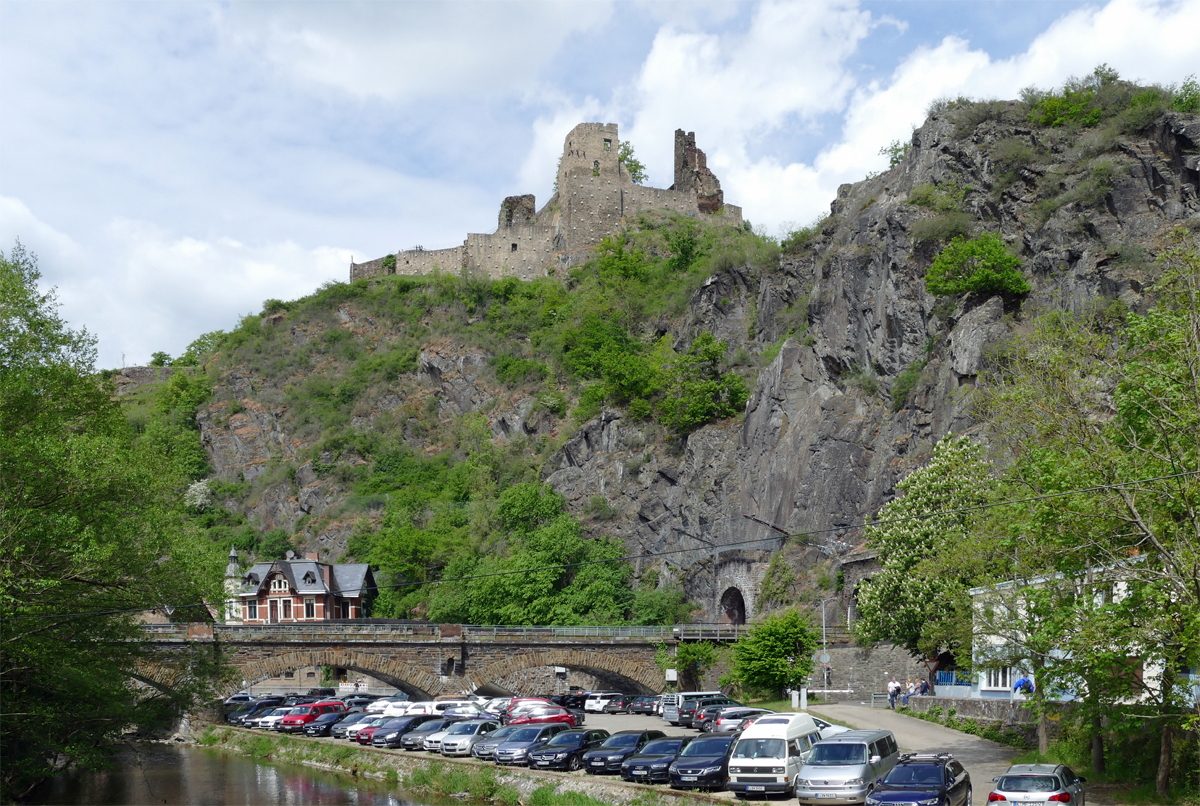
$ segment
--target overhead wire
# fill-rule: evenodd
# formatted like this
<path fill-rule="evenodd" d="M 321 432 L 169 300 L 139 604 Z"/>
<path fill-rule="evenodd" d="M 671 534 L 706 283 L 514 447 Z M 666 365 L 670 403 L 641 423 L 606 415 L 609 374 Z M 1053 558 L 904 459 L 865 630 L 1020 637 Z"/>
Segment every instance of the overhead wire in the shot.
<path fill-rule="evenodd" d="M 748 545 L 835 532 L 846 532 L 883 525 L 951 516 L 994 508 L 1049 500 L 1075 495 L 1191 476 L 1200 475 L 1200 469 L 1129 481 L 1098 485 L 1017 499 L 1013 499 L 901 517 L 869 520 L 861 523 L 788 533 L 771 523 L 743 512 L 743 517 L 772 528 L 781 535 L 705 546 L 700 548 L 686 548 L 627 555 L 621 557 L 556 564 L 425 581 L 416 581 L 376 586 L 375 590 L 391 590 L 524 574 L 550 570 L 562 570 L 601 564 L 625 562 L 689 553 L 706 554 Z M 28 619 L 69 619 L 152 611 L 165 608 L 162 604 L 147 607 L 62 614 L 34 614 L 0 617 L 0 621 L 11 621 Z M 207 603 L 171 606 L 175 609 L 208 608 Z M 677 527 L 672 527 L 673 531 L 690 534 Z"/>

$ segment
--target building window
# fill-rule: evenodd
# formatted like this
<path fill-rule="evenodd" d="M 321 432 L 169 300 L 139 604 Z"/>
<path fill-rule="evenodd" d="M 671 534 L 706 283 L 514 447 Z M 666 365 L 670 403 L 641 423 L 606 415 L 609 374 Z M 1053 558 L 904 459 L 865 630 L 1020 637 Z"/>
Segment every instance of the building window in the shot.
<path fill-rule="evenodd" d="M 273 593 L 284 592 L 288 591 L 288 584 L 285 578 L 274 578 L 271 582 L 271 590 Z"/>
<path fill-rule="evenodd" d="M 282 618 L 291 620 L 292 616 L 292 599 L 284 599 L 282 602 Z"/>
<path fill-rule="evenodd" d="M 304 602 L 304 619 L 315 619 L 315 601 L 314 597 L 305 597 Z"/>
<path fill-rule="evenodd" d="M 988 669 L 982 681 L 982 688 L 989 689 L 1001 689 L 1006 690 L 1011 687 L 1013 678 L 1011 667 L 1004 667 L 997 669 Z"/>
<path fill-rule="evenodd" d="M 612 142 L 611 139 L 604 139 L 604 151 L 610 151 Z"/>
<path fill-rule="evenodd" d="M 283 674 L 285 678 L 290 679 L 295 677 L 295 672 L 293 671 L 287 671 Z"/>
<path fill-rule="evenodd" d="M 306 675 L 307 678 L 312 679 L 316 677 L 316 673 L 312 671 L 308 671 Z"/>
<path fill-rule="evenodd" d="M 341 601 L 341 618 L 346 619 L 352 618 L 351 604 L 346 601 Z"/>
<path fill-rule="evenodd" d="M 510 251 L 513 252 L 517 251 L 518 246 L 516 243 L 512 243 Z"/>
<path fill-rule="evenodd" d="M 257 601 L 252 601 L 246 604 L 246 616 L 247 620 L 257 620 L 258 616 L 257 611 Z"/>

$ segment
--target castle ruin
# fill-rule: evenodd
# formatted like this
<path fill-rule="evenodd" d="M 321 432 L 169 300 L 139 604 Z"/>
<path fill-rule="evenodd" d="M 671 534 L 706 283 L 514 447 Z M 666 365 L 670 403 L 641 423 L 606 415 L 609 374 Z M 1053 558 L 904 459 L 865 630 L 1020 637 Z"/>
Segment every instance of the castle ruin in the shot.
<path fill-rule="evenodd" d="M 541 210 L 537 210 L 533 194 L 509 196 L 501 204 L 495 233 L 468 235 L 461 246 L 432 250 L 420 248 L 400 251 L 391 256 L 349 266 L 351 280 L 390 274 L 420 275 L 441 271 L 482 273 L 494 279 L 511 276 L 527 280 L 552 274 L 585 261 L 593 248 L 639 211 L 668 210 L 687 216 L 722 215 L 731 225 L 742 225 L 741 207 L 725 204 L 718 178 L 707 168 L 705 154 L 696 146 L 694 132 L 675 131 L 674 184 L 668 190 L 637 185 L 618 158 L 619 141 L 617 124 L 580 123 L 567 135 L 557 177 L 557 191 Z"/>

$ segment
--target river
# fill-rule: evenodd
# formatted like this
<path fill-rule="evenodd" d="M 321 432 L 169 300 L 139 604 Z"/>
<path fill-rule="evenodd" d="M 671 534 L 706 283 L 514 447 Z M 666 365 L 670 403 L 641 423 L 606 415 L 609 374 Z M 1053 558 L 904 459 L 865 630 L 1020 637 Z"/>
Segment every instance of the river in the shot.
<path fill-rule="evenodd" d="M 74 771 L 61 775 L 39 790 L 30 802 L 37 804 L 85 804 L 99 806 L 149 806 L 155 804 L 190 806 L 194 804 L 236 804 L 250 806 L 261 804 L 319 804 L 360 804 L 364 806 L 421 806 L 429 801 L 417 800 L 384 782 L 364 781 L 320 772 L 303 767 L 276 765 L 193 746 L 140 744 L 120 752 L 113 768 L 102 771 Z"/>

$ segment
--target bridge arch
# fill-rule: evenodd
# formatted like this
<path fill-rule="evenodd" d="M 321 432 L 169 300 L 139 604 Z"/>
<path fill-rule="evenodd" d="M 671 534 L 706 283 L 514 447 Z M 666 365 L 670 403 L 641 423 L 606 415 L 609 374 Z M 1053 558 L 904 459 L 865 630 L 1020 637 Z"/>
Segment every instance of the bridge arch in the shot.
<path fill-rule="evenodd" d="M 303 650 L 246 661 L 232 660 L 240 673 L 240 679 L 251 685 L 266 679 L 283 676 L 285 672 L 308 666 L 336 666 L 371 676 L 404 692 L 414 699 L 425 700 L 431 699 L 443 687 L 439 678 L 399 660 L 376 654 L 354 651 Z M 235 685 L 234 691 L 241 687 L 240 680 Z"/>
<path fill-rule="evenodd" d="M 648 665 L 607 653 L 583 650 L 547 648 L 539 651 L 522 652 L 492 663 L 477 671 L 469 672 L 467 676 L 475 689 L 491 684 L 517 672 L 540 667 L 561 667 L 574 669 L 598 676 L 615 678 L 625 682 L 639 694 L 660 693 L 664 687 L 663 673 L 654 664 Z"/>

